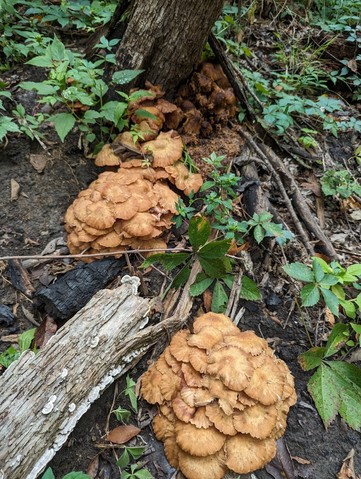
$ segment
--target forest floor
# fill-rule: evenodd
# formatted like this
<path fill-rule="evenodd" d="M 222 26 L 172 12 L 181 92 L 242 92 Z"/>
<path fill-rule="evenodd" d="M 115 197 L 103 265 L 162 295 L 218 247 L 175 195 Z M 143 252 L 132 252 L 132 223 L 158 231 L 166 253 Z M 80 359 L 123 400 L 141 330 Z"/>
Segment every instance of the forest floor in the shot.
<path fill-rule="evenodd" d="M 307 390 L 307 381 L 313 372 L 304 372 L 298 364 L 298 356 L 310 347 L 308 339 L 310 333 L 319 345 L 326 338 L 329 327 L 320 308 L 312 308 L 301 314 L 294 306 L 291 283 L 278 274 L 279 252 L 269 251 L 251 242 L 249 251 L 254 267 L 254 278 L 261 286 L 262 302 L 241 301 L 239 307 L 245 310 L 239 324 L 241 329 L 251 329 L 266 339 L 279 357 L 285 361 L 294 375 L 298 400 L 296 405 L 290 409 L 287 428 L 284 438 L 295 468 L 294 478 L 317 479 L 344 479 L 361 477 L 361 434 L 353 430 L 338 416 L 326 430 Z M 47 253 L 65 252 L 64 213 L 79 192 L 98 176 L 99 170 L 91 159 L 87 159 L 78 147 L 77 134 L 70 134 L 63 145 L 49 132 L 45 151 L 38 142 L 21 137 L 11 136 L 0 152 L 0 256 L 39 255 L 48 244 Z M 123 393 L 125 382 L 123 377 L 99 398 L 80 421 L 62 449 L 49 464 L 57 479 L 71 471 L 82 470 L 95 479 L 116 479 L 121 476 L 115 463 L 120 454 L 118 449 L 111 447 L 104 439 L 107 427 L 111 429 L 119 424 L 111 413 L 112 409 L 129 406 Z M 360 208 L 332 198 L 325 198 L 322 210 L 326 232 L 344 265 L 360 261 L 361 217 L 349 215 Z M 4 323 L 0 316 L 0 345 L 2 350 L 12 342 L 8 335 L 18 334 L 41 322 L 45 315 L 30 298 L 16 288 L 8 274 L 7 261 L 0 261 L 0 304 L 9 307 L 14 314 L 13 323 Z M 149 415 L 149 405 L 140 400 L 138 416 L 133 415 L 131 422 L 142 426 L 141 438 L 148 447 L 144 462 L 156 479 L 182 477 L 166 462 L 161 445 L 156 441 L 146 420 Z M 35 291 L 50 284 L 79 262 L 70 260 L 54 260 L 49 262 L 28 265 L 29 279 Z M 292 157 L 286 158 L 283 151 L 277 151 L 286 161 L 314 214 L 316 198 L 313 187 L 322 170 L 322 164 L 313 165 L 311 170 L 302 168 Z M 335 164 L 342 164 L 354 155 L 354 146 L 360 143 L 360 137 L 349 132 L 335 136 L 324 134 L 323 142 Z M 217 154 L 228 153 L 221 142 L 222 132 L 215 139 L 203 140 L 193 153 L 200 158 L 207 156 L 215 149 Z M 338 475 L 344 460 L 353 448 L 356 452 L 354 475 Z M 286 476 L 280 471 L 262 470 L 246 477 L 261 479 L 281 478 Z M 135 382 L 147 367 L 150 357 L 149 353 L 129 374 Z M 294 261 L 303 261 L 307 255 L 301 246 L 286 251 Z M 131 264 L 136 270 L 142 261 L 135 255 Z M 154 272 L 151 278 L 144 273 L 145 283 L 154 282 Z M 360 176 L 355 162 L 352 168 L 353 175 Z M 264 186 L 269 180 L 267 175 L 260 176 Z M 130 274 L 126 265 L 120 275 Z M 16 193 L 13 180 L 18 183 L 20 190 Z M 155 284 L 162 284 L 163 278 L 159 277 Z M 30 96 L 25 101 L 36 101 Z"/>

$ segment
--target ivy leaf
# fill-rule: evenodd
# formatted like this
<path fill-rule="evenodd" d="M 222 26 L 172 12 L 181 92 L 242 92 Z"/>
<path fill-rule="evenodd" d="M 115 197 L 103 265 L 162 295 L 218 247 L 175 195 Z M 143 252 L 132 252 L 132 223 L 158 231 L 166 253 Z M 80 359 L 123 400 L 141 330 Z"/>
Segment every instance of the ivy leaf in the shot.
<path fill-rule="evenodd" d="M 284 266 L 283 265 L 283 270 L 290 276 L 295 279 L 298 280 L 305 282 L 313 282 L 314 278 L 312 270 L 308 267 L 302 263 L 297 262 L 295 263 L 288 264 Z"/>
<path fill-rule="evenodd" d="M 218 281 L 217 281 L 213 291 L 212 299 L 211 310 L 216 313 L 224 313 L 228 302 L 228 296 L 222 284 Z"/>
<path fill-rule="evenodd" d="M 315 403 L 316 407 L 326 428 L 337 415 L 339 404 L 339 400 L 337 388 L 337 382 L 335 379 L 331 369 L 325 363 L 321 363 L 321 365 L 310 379 L 308 383 L 307 387 Z"/>
<path fill-rule="evenodd" d="M 333 327 L 325 347 L 326 351 L 325 352 L 325 357 L 331 356 L 337 352 L 343 347 L 345 342 L 348 337 L 349 328 L 347 324 L 340 323 L 336 323 Z"/>
<path fill-rule="evenodd" d="M 334 315 L 338 317 L 339 315 L 339 300 L 335 294 L 326 288 L 320 287 L 320 289 L 326 305 Z"/>
<path fill-rule="evenodd" d="M 42 476 L 41 479 L 55 479 L 55 475 L 53 473 L 51 468 L 47 468 L 45 472 Z"/>
<path fill-rule="evenodd" d="M 185 285 L 189 278 L 191 271 L 189 264 L 188 262 L 174 278 L 171 284 L 171 287 L 177 289 Z"/>
<path fill-rule="evenodd" d="M 204 279 L 198 280 L 198 274 L 196 280 L 190 287 L 190 292 L 191 296 L 198 296 L 202 294 L 213 282 L 214 278 L 205 277 Z"/>
<path fill-rule="evenodd" d="M 254 237 L 258 244 L 260 244 L 263 240 L 266 234 L 266 233 L 265 229 L 260 225 L 257 225 L 254 229 L 253 233 Z"/>
<path fill-rule="evenodd" d="M 209 221 L 204 217 L 198 216 L 194 216 L 190 221 L 188 230 L 189 240 L 191 244 L 194 251 L 198 251 L 199 248 L 206 243 L 208 239 L 211 232 L 211 227 Z"/>
<path fill-rule="evenodd" d="M 250 278 L 244 275 L 242 276 L 241 285 L 241 289 L 239 295 L 242 298 L 246 300 L 253 301 L 257 301 L 262 299 L 262 298 L 261 294 L 255 282 Z"/>
<path fill-rule="evenodd" d="M 306 371 L 316 368 L 320 365 L 325 355 L 326 349 L 325 347 L 314 347 L 303 353 L 298 357 L 298 361 L 302 369 Z"/>
<path fill-rule="evenodd" d="M 130 83 L 130 82 L 142 73 L 145 71 L 143 70 L 121 70 L 123 71 L 118 71 L 113 74 L 112 78 L 112 82 L 119 85 L 122 85 Z"/>
<path fill-rule="evenodd" d="M 67 135 L 72 129 L 74 126 L 76 121 L 74 116 L 70 113 L 59 113 L 50 117 L 48 120 L 54 122 L 54 126 L 57 133 L 62 142 L 64 142 L 64 140 Z"/>
<path fill-rule="evenodd" d="M 228 251 L 230 247 L 231 241 L 230 239 L 224 240 L 216 240 L 208 243 L 201 247 L 198 252 L 198 256 L 210 259 L 217 258 L 221 258 L 225 256 Z"/>
<path fill-rule="evenodd" d="M 356 430 L 361 430 L 361 404 L 360 400 L 361 394 L 361 369 L 351 364 L 341 361 L 332 361 L 322 363 L 316 372 L 311 378 L 308 384 L 308 389 L 313 398 L 319 413 L 326 427 L 330 424 L 338 412 L 343 418 L 349 426 Z"/>
<path fill-rule="evenodd" d="M 205 273 L 211 278 L 221 278 L 225 276 L 232 269 L 230 264 L 228 258 L 224 258 L 220 259 L 218 258 L 214 259 L 210 259 L 202 257 L 199 257 L 199 261 Z"/>
<path fill-rule="evenodd" d="M 151 255 L 142 263 L 141 268 L 145 268 L 153 264 L 158 262 L 164 267 L 166 271 L 170 271 L 179 265 L 184 262 L 190 257 L 190 253 L 158 253 Z"/>
<path fill-rule="evenodd" d="M 33 340 L 35 336 L 36 328 L 32 328 L 24 332 L 20 335 L 18 340 L 19 348 L 20 352 L 23 352 L 29 349 Z"/>
<path fill-rule="evenodd" d="M 302 306 L 309 307 L 314 305 L 319 301 L 320 297 L 319 291 L 317 286 L 313 283 L 312 284 L 308 284 L 304 286 L 301 290 L 301 292 Z"/>

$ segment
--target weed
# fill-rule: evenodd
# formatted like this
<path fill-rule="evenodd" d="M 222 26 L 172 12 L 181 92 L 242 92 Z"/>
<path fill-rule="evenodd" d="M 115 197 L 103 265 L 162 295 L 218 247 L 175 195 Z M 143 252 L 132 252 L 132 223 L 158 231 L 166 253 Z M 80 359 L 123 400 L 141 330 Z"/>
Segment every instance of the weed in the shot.
<path fill-rule="evenodd" d="M 0 354 L 0 363 L 3 367 L 8 368 L 10 364 L 17 360 L 23 352 L 29 349 L 33 340 L 35 336 L 36 328 L 32 328 L 24 332 L 19 336 L 18 343 L 18 347 L 11 346 L 4 351 L 4 352 Z"/>
<path fill-rule="evenodd" d="M 73 471 L 65 475 L 62 479 L 91 479 L 90 476 L 82 472 L 77 471 Z M 51 468 L 47 468 L 45 472 L 42 476 L 41 479 L 55 479 L 55 476 Z"/>
<path fill-rule="evenodd" d="M 345 199 L 355 194 L 361 197 L 361 186 L 348 170 L 327 170 L 322 177 L 320 181 L 323 193 L 327 196 L 333 196 Z"/>

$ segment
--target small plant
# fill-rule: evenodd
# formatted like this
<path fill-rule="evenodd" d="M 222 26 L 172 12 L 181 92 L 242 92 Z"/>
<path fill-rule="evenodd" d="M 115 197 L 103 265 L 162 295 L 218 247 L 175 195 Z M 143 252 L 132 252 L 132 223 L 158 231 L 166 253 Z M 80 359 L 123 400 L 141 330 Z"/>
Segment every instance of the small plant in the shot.
<path fill-rule="evenodd" d="M 169 253 L 160 253 L 149 256 L 142 264 L 143 268 L 155 263 L 160 263 L 167 271 L 171 271 L 179 266 L 183 266 L 171 283 L 171 287 L 177 288 L 183 286 L 189 278 L 191 267 L 194 261 L 199 261 L 202 268 L 202 272 L 198 274 L 194 282 L 189 289 L 192 296 L 199 296 L 208 288 L 213 287 L 212 306 L 212 311 L 217 312 L 224 312 L 226 308 L 228 300 L 227 288 L 229 291 L 233 285 L 234 277 L 232 273 L 233 263 L 227 254 L 231 244 L 231 239 L 210 240 L 211 226 L 209 222 L 205 217 L 195 216 L 190 220 L 188 232 L 189 240 L 193 250 L 189 252 Z M 240 293 L 240 297 L 255 301 L 261 299 L 260 293 L 255 283 L 249 278 L 243 275 Z"/>
<path fill-rule="evenodd" d="M 124 450 L 117 462 L 117 464 L 121 469 L 121 479 L 153 479 L 153 477 L 147 469 L 143 467 L 143 462 L 136 462 L 135 464 L 131 464 L 131 461 L 139 459 L 143 454 L 147 447 L 141 446 L 135 446 L 133 447 L 124 447 Z"/>
<path fill-rule="evenodd" d="M 323 193 L 327 196 L 334 196 L 339 197 L 343 199 L 347 198 L 355 194 L 361 197 L 361 186 L 348 170 L 327 170 L 320 180 Z"/>
<path fill-rule="evenodd" d="M 62 479 L 91 479 L 90 476 L 82 472 L 77 471 L 73 471 L 65 475 Z M 55 476 L 51 468 L 47 468 L 45 472 L 42 476 L 41 479 L 55 479 Z"/>
<path fill-rule="evenodd" d="M 347 356 L 347 349 L 360 343 L 361 326 L 357 321 L 357 316 L 360 317 L 361 307 L 361 292 L 354 297 L 353 292 L 361 291 L 361 264 L 354 264 L 345 269 L 337 262 L 333 262 L 329 265 L 323 260 L 319 258 L 313 258 L 311 268 L 301 263 L 294 263 L 284 266 L 284 270 L 293 278 L 307 284 L 301 289 L 302 306 L 307 307 L 316 305 L 322 297 L 325 304 L 334 315 L 339 317 L 341 307 L 346 316 L 356 321 L 346 324 L 337 322 L 333 327 L 325 347 L 314 347 L 299 356 L 299 362 L 305 371 L 318 368 L 308 383 L 308 389 L 313 399 L 326 428 L 335 417 L 338 412 L 350 426 L 357 430 L 361 429 L 361 417 L 359 413 L 361 406 L 361 369 L 342 360 L 330 360 L 336 355 Z"/>
<path fill-rule="evenodd" d="M 36 328 L 32 328 L 24 332 L 19 336 L 18 343 L 18 348 L 14 347 L 13 345 L 8 348 L 2 353 L 0 355 L 0 363 L 3 367 L 8 368 L 10 364 L 19 359 L 20 355 L 25 351 L 29 349 L 33 340 L 35 336 Z"/>

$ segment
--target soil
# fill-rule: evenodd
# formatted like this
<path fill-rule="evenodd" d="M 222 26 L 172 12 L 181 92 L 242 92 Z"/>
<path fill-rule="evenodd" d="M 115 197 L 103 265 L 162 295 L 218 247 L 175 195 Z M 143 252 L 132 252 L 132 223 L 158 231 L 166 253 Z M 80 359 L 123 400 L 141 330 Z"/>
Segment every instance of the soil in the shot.
<path fill-rule="evenodd" d="M 96 177 L 97 172 L 91 160 L 86 159 L 77 146 L 77 138 L 75 134 L 62 145 L 55 143 L 45 151 L 36 141 L 32 142 L 23 138 L 11 138 L 5 148 L 0 151 L 0 183 L 2 187 L 0 202 L 0 256 L 39 254 L 50 241 L 64 237 L 63 216 L 68 206 L 80 191 Z M 241 329 L 252 329 L 267 339 L 280 357 L 287 363 L 295 377 L 299 402 L 290 411 L 285 440 L 291 456 L 295 457 L 295 464 L 304 463 L 297 477 L 320 479 L 331 479 L 336 477 L 346 456 L 352 449 L 356 449 L 355 470 L 361 473 L 361 436 L 338 418 L 325 430 L 308 392 L 306 384 L 310 374 L 302 371 L 297 362 L 297 356 L 309 347 L 305 327 L 312 335 L 318 319 L 311 312 L 304 326 L 298 314 L 291 310 L 292 302 L 289 284 L 285 280 L 279 284 L 277 277 L 259 268 L 264 260 L 260 258 L 260 263 L 255 265 L 257 274 L 268 274 L 268 279 L 263 277 L 263 302 L 259 304 L 244 302 L 245 313 L 240 323 Z M 57 479 L 74 470 L 92 471 L 98 467 L 98 475 L 92 477 L 115 479 L 120 477 L 114 458 L 120 455 L 119 450 L 102 448 L 108 418 L 112 409 L 120 406 L 127 407 L 126 398 L 121 392 L 124 388 L 124 379 L 104 393 L 79 422 L 66 444 L 50 464 Z M 32 301 L 13 287 L 7 275 L 6 262 L 2 262 L 0 284 L 1 304 L 9 307 L 15 314 L 15 323 L 0 328 L 0 336 L 21 332 L 34 326 L 34 321 L 41 322 L 43 313 L 37 310 Z M 146 403 L 140 402 L 139 418 L 133 417 L 133 424 L 137 421 L 144 427 L 140 438 L 149 445 L 146 463 L 156 478 L 172 478 L 175 472 L 166 462 L 161 445 L 155 440 L 148 424 L 151 411 Z M 52 281 L 72 264 L 68 259 L 41 266 L 41 275 L 38 268 L 29 268 L 30 279 L 35 289 Z M 40 155 L 47 160 L 43 173 L 37 172 L 30 162 L 32 155 Z M 148 356 L 130 374 L 135 381 L 147 367 Z M 11 199 L 10 180 L 16 180 L 20 186 L 20 193 L 17 199 Z M 285 476 L 273 476 L 264 471 L 258 471 L 251 478 L 262 479 Z M 115 427 L 118 423 L 111 414 L 109 428 Z M 0 341 L 1 350 L 8 346 L 8 342 Z"/>

